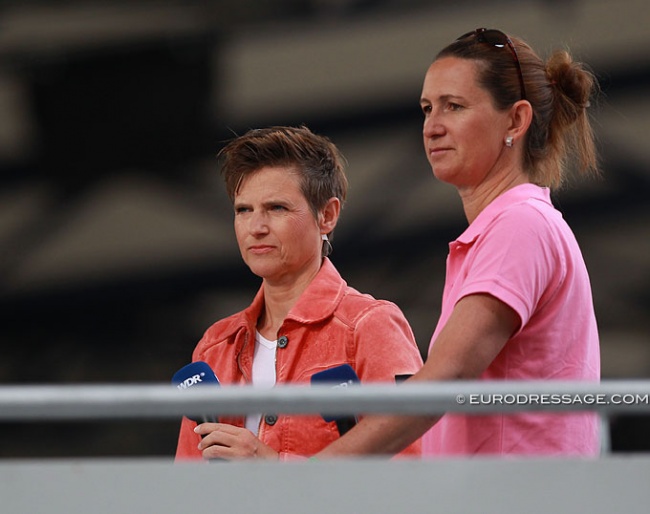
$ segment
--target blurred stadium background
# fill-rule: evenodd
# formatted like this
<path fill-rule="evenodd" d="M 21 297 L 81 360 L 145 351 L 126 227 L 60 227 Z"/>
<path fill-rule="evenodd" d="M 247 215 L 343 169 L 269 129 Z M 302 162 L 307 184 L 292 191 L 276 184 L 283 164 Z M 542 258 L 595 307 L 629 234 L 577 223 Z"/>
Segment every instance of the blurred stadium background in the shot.
<path fill-rule="evenodd" d="M 554 198 L 575 231 L 591 274 L 602 341 L 603 379 L 629 379 L 650 377 L 650 204 L 650 96 L 650 4 L 645 0 L 498 1 L 292 0 L 155 1 L 5 0 L 0 3 L 0 376 L 1 384 L 168 382 L 173 372 L 188 362 L 194 346 L 210 323 L 247 305 L 260 283 L 241 262 L 233 235 L 231 208 L 217 174 L 215 155 L 225 140 L 250 128 L 274 124 L 305 124 L 336 142 L 349 160 L 350 196 L 335 236 L 333 260 L 349 283 L 358 289 L 397 302 L 411 323 L 424 355 L 438 315 L 447 246 L 466 226 L 456 192 L 433 179 L 421 147 L 421 117 L 418 102 L 423 74 L 438 49 L 461 34 L 479 26 L 494 27 L 526 38 L 543 56 L 555 47 L 567 47 L 596 71 L 604 91 L 599 104 L 592 106 L 602 153 L 603 179 L 589 182 L 574 181 Z M 137 422 L 0 425 L 1 457 L 173 455 L 178 422 Z M 614 451 L 649 450 L 647 418 L 622 417 L 611 420 Z"/>

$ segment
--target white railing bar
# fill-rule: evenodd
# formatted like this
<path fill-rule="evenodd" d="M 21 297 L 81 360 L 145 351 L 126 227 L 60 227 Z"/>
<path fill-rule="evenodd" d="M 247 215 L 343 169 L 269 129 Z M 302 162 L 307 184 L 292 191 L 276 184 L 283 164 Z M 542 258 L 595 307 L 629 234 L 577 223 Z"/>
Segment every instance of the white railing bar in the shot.
<path fill-rule="evenodd" d="M 618 412 L 630 413 L 650 413 L 650 381 L 604 381 L 600 383 L 547 381 L 532 382 L 514 381 L 457 381 L 420 384 L 368 384 L 343 388 L 333 388 L 326 385 L 313 387 L 292 385 L 279 385 L 272 389 L 261 389 L 250 386 L 222 387 L 197 387 L 181 392 L 168 384 L 49 385 L 0 386 L 0 421 L 81 420 L 120 418 L 170 418 L 185 415 L 197 416 L 203 413 L 222 415 L 245 414 L 252 412 L 322 414 L 381 413 L 410 414 L 439 414 L 445 412 L 463 412 L 469 414 L 483 414 L 497 412 L 540 411 L 597 411 L 603 416 Z"/>

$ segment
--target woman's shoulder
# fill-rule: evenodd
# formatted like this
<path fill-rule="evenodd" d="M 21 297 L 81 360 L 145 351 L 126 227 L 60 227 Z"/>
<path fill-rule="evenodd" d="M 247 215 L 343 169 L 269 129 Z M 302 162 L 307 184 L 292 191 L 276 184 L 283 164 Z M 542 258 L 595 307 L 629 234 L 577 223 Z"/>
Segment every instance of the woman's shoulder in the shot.
<path fill-rule="evenodd" d="M 335 312 L 336 316 L 345 318 L 351 322 L 355 322 L 370 315 L 395 316 L 403 317 L 403 314 L 399 307 L 393 302 L 385 299 L 378 299 L 367 293 L 363 293 L 352 287 L 347 286 L 340 302 Z"/>
<path fill-rule="evenodd" d="M 222 343 L 226 343 L 235 337 L 239 330 L 247 326 L 245 311 L 241 311 L 216 321 L 204 331 L 204 333 L 196 348 L 196 352 L 204 352 L 208 349 Z"/>
<path fill-rule="evenodd" d="M 516 233 L 534 233 L 541 234 L 546 233 L 550 234 L 555 232 L 558 226 L 568 228 L 561 214 L 552 204 L 533 198 L 508 205 L 495 215 L 488 227 L 489 232 L 498 230 L 507 232 L 514 236 Z"/>

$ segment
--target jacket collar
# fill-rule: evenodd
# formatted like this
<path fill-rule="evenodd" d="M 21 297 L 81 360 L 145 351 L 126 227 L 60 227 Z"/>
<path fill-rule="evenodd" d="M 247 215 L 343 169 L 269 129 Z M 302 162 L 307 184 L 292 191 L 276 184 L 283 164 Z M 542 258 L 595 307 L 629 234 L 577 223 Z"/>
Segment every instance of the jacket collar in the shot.
<path fill-rule="evenodd" d="M 510 206 L 526 202 L 530 200 L 538 200 L 551 205 L 550 192 L 548 188 L 538 186 L 530 183 L 526 183 L 513 187 L 497 197 L 481 211 L 477 217 L 468 227 L 455 241 L 462 244 L 471 244 L 479 237 L 498 215 Z"/>
<path fill-rule="evenodd" d="M 329 259 L 325 257 L 319 271 L 312 281 L 301 295 L 296 304 L 289 312 L 287 318 L 303 323 L 317 323 L 331 316 L 341 301 L 343 297 L 347 285 Z"/>
<path fill-rule="evenodd" d="M 317 274 L 299 298 L 297 303 L 288 313 L 287 318 L 306 324 L 319 322 L 331 316 L 342 299 L 347 285 L 329 259 L 325 257 L 320 269 Z M 223 329 L 222 333 L 226 338 L 244 327 L 253 331 L 264 306 L 264 284 L 262 283 L 250 306 L 243 310 L 240 316 L 234 316 L 231 323 Z"/>

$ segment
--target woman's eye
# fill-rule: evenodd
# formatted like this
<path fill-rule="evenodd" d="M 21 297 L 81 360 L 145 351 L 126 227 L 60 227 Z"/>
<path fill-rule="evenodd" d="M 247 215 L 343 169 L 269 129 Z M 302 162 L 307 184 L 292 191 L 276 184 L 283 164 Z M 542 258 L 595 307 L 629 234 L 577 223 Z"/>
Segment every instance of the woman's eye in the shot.
<path fill-rule="evenodd" d="M 456 103 L 450 102 L 448 105 L 448 109 L 451 111 L 457 111 L 462 109 L 464 107 L 461 105 Z"/>
<path fill-rule="evenodd" d="M 426 115 L 430 113 L 432 109 L 430 105 L 423 105 L 421 108 L 424 115 Z"/>

